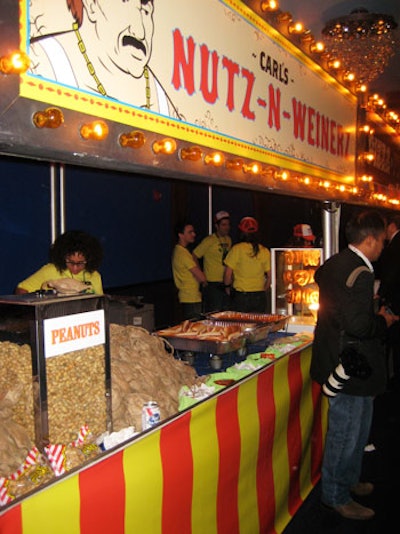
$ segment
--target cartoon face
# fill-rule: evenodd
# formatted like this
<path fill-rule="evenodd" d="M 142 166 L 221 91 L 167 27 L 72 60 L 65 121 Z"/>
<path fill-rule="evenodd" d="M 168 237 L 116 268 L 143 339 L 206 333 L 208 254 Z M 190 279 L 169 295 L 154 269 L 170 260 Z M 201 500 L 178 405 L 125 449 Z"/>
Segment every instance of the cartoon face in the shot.
<path fill-rule="evenodd" d="M 90 9 L 86 6 L 85 15 L 95 26 L 96 37 L 102 43 L 98 53 L 100 61 L 112 72 L 117 68 L 125 73 L 137 78 L 143 75 L 143 69 L 147 64 L 151 55 L 154 26 L 153 22 L 154 0 L 100 0 L 90 3 Z"/>

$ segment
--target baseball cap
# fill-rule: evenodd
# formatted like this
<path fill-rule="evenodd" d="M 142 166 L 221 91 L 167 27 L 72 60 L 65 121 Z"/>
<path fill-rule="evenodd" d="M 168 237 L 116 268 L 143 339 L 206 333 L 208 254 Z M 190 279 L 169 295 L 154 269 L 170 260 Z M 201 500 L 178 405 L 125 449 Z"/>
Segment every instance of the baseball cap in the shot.
<path fill-rule="evenodd" d="M 293 234 L 296 237 L 300 237 L 304 239 L 309 241 L 313 241 L 315 240 L 315 236 L 314 236 L 310 225 L 306 224 L 298 224 L 294 227 Z"/>
<path fill-rule="evenodd" d="M 245 233 L 254 233 L 258 231 L 258 224 L 257 220 L 252 217 L 247 216 L 242 218 L 238 226 L 239 230 Z"/>
<path fill-rule="evenodd" d="M 226 218 L 230 218 L 230 214 L 226 211 L 219 211 L 215 214 L 215 218 L 214 219 L 216 223 Z"/>

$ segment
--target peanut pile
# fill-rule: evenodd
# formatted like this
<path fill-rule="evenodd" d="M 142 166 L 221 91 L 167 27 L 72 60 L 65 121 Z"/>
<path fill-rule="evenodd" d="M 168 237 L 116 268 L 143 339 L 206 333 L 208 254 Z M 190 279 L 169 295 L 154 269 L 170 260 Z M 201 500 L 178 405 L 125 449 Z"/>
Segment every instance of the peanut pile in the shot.
<path fill-rule="evenodd" d="M 141 416 L 143 403 L 153 399 L 159 403 L 162 421 L 178 412 L 180 388 L 184 385 L 190 386 L 200 381 L 194 369 L 185 363 L 174 358 L 165 341 L 142 328 L 112 324 L 110 328 L 111 393 L 111 412 L 112 430 L 117 431 L 132 425 L 137 431 L 141 431 Z M 47 412 L 41 415 L 48 418 L 49 442 L 67 445 L 77 438 L 80 428 L 86 423 L 94 436 L 98 436 L 107 430 L 107 410 L 110 403 L 106 393 L 104 346 L 99 346 L 72 352 L 46 359 L 47 397 Z M 0 341 L 0 432 L 4 443 L 0 440 L 0 476 L 6 477 L 21 465 L 30 449 L 35 443 L 35 412 L 33 399 L 37 396 L 39 384 L 37 378 L 32 379 L 32 360 L 30 346 Z"/>

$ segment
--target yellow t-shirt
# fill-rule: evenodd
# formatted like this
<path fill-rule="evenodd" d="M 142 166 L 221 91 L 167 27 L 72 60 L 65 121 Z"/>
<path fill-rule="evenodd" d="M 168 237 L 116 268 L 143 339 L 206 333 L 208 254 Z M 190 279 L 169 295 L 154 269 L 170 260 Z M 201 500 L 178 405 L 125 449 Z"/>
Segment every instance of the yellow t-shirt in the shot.
<path fill-rule="evenodd" d="M 199 288 L 199 283 L 193 275 L 190 269 L 196 266 L 195 260 L 193 258 L 191 253 L 184 247 L 178 244 L 177 244 L 173 250 L 172 261 L 172 266 L 174 282 L 178 290 L 178 294 L 179 302 L 184 303 L 194 303 L 201 302 L 202 298 Z"/>
<path fill-rule="evenodd" d="M 90 273 L 84 270 L 74 276 L 68 269 L 61 272 L 57 270 L 54 264 L 48 263 L 42 267 L 37 271 L 27 278 L 19 283 L 18 287 L 24 289 L 30 293 L 42 289 L 42 284 L 50 280 L 58 280 L 64 278 L 71 278 L 83 282 L 88 283 L 88 293 L 92 292 L 96 294 L 103 294 L 102 282 L 100 273 L 96 271 Z"/>
<path fill-rule="evenodd" d="M 219 237 L 214 233 L 213 233 L 202 240 L 192 253 L 198 258 L 203 258 L 203 268 L 207 281 L 212 282 L 222 282 L 224 273 L 224 265 L 223 261 L 232 245 L 232 241 L 230 236 Z"/>
<path fill-rule="evenodd" d="M 259 252 L 257 256 L 253 256 L 253 249 L 251 244 L 242 242 L 234 245 L 228 254 L 225 260 L 225 264 L 233 270 L 233 285 L 234 289 L 244 292 L 250 292 L 263 291 L 265 287 L 265 273 L 269 272 L 271 267 L 270 252 L 265 246 L 259 244 Z"/>

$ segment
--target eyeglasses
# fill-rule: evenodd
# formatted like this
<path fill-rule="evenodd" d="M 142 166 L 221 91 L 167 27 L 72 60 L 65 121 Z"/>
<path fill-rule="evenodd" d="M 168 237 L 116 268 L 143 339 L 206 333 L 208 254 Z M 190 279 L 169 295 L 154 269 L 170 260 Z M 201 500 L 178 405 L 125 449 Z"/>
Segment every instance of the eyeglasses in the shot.
<path fill-rule="evenodd" d="M 81 261 L 75 262 L 70 260 L 66 260 L 65 263 L 68 265 L 83 267 L 88 263 L 85 261 Z"/>

